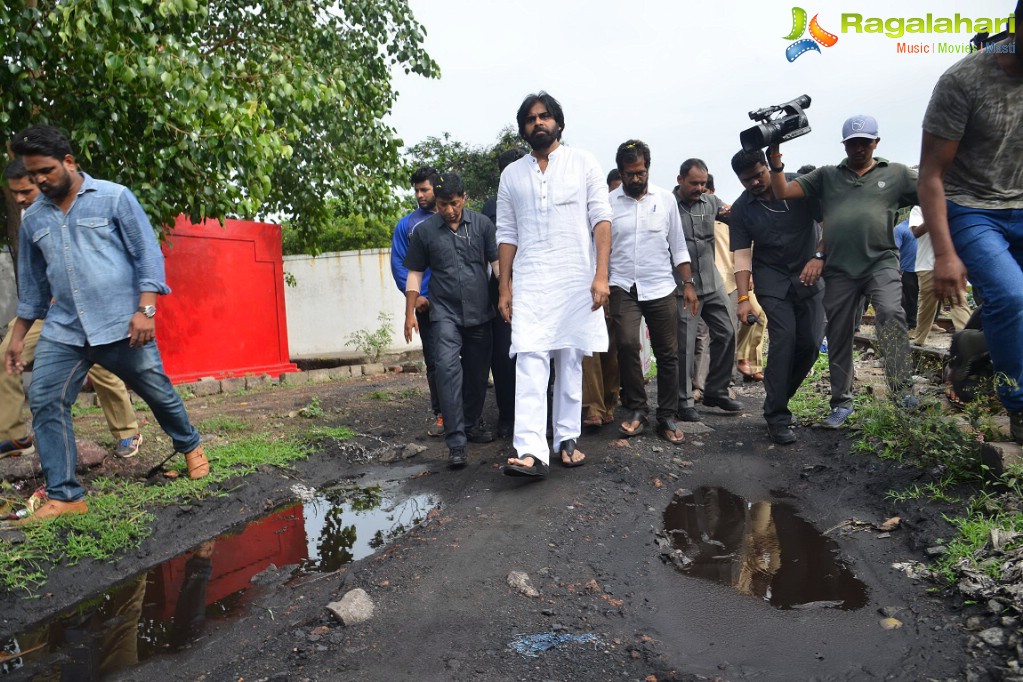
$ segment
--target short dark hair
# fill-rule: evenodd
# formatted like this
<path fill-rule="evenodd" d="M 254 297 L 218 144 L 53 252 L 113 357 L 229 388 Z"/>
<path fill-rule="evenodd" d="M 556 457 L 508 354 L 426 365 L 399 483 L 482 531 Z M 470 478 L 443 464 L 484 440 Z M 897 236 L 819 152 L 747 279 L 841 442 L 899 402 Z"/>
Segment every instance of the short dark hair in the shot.
<path fill-rule="evenodd" d="M 413 185 L 419 184 L 425 181 L 429 181 L 432 186 L 436 186 L 439 178 L 439 174 L 434 168 L 427 166 L 423 166 L 412 173 L 410 177 L 410 184 Z"/>
<path fill-rule="evenodd" d="M 28 176 L 28 172 L 23 161 L 20 157 L 9 162 L 2 173 L 7 180 L 20 179 L 24 178 Z"/>
<path fill-rule="evenodd" d="M 456 173 L 450 172 L 442 174 L 434 185 L 434 194 L 435 198 L 448 200 L 465 195 L 465 188 L 462 178 Z"/>
<path fill-rule="evenodd" d="M 621 172 L 616 168 L 610 171 L 607 176 L 606 180 L 606 184 L 610 185 L 614 182 L 621 181 Z"/>
<path fill-rule="evenodd" d="M 708 176 L 706 184 L 706 188 L 708 191 L 713 193 L 715 190 L 714 179 L 713 175 L 708 173 Z"/>
<path fill-rule="evenodd" d="M 733 155 L 731 162 L 732 169 L 737 176 L 750 169 L 759 163 L 767 166 L 766 154 L 762 150 L 758 149 L 756 150 L 742 150 Z"/>
<path fill-rule="evenodd" d="M 565 127 L 565 123 L 563 111 L 559 102 L 551 95 L 544 91 L 537 93 L 532 93 L 526 96 L 519 108 L 516 115 L 519 135 L 525 139 L 525 127 L 526 119 L 529 114 L 529 110 L 538 102 L 543 103 L 548 112 L 551 113 L 559 129 L 556 133 L 556 139 L 561 140 L 561 134 Z"/>
<path fill-rule="evenodd" d="M 703 171 L 708 171 L 708 168 L 704 161 L 698 158 L 690 158 L 683 162 L 680 167 L 679 175 L 684 178 L 693 167 Z"/>
<path fill-rule="evenodd" d="M 796 173 L 797 176 L 804 175 L 816 170 L 816 166 L 812 164 L 805 164 L 798 169 Z"/>
<path fill-rule="evenodd" d="M 29 127 L 15 135 L 11 143 L 11 148 L 18 156 L 44 156 L 62 160 L 68 155 L 73 155 L 72 147 L 65 134 L 60 130 L 51 126 L 37 124 Z"/>
<path fill-rule="evenodd" d="M 620 172 L 623 169 L 625 164 L 634 162 L 642 159 L 646 168 L 649 169 L 651 160 L 650 148 L 640 140 L 630 139 L 620 145 L 617 150 L 615 159 L 617 168 Z"/>
<path fill-rule="evenodd" d="M 499 171 L 503 171 L 507 166 L 521 158 L 527 153 L 520 148 L 512 148 L 501 152 L 496 158 Z"/>

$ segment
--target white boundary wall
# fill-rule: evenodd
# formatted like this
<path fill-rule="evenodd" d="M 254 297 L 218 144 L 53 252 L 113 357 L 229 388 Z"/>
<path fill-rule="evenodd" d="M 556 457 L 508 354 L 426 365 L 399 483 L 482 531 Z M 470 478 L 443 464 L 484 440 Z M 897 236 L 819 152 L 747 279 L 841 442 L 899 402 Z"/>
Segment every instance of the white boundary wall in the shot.
<path fill-rule="evenodd" d="M 344 345 L 351 334 L 361 329 L 374 331 L 381 325 L 376 316 L 382 311 L 391 314 L 393 340 L 390 350 L 397 352 L 422 348 L 417 336 L 411 344 L 406 344 L 403 337 L 404 313 L 404 298 L 395 285 L 390 268 L 390 249 L 372 249 L 322 254 L 317 257 L 298 255 L 284 257 L 284 271 L 295 278 L 296 287 L 285 287 L 289 347 L 291 358 L 331 356 L 357 353 L 356 347 Z"/>

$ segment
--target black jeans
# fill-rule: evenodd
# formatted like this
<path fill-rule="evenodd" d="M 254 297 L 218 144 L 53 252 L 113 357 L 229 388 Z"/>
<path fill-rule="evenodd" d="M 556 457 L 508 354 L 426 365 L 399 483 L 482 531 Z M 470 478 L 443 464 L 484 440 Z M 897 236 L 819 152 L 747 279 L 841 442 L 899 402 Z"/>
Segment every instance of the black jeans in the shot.
<path fill-rule="evenodd" d="M 792 414 L 788 407 L 789 400 L 798 390 L 816 362 L 824 332 L 823 292 L 801 299 L 790 292 L 785 298 L 776 298 L 758 293 L 757 299 L 767 316 L 767 330 L 770 341 L 768 359 L 764 371 L 764 384 L 766 396 L 763 406 L 764 418 L 770 425 L 787 426 L 792 423 Z"/>
<path fill-rule="evenodd" d="M 445 441 L 449 448 L 466 446 L 466 426 L 475 427 L 478 423 L 483 410 L 492 349 L 491 323 L 465 327 L 448 320 L 432 321 L 432 330 L 434 345 L 434 356 L 441 407 L 445 425 Z"/>
<path fill-rule="evenodd" d="M 645 412 L 649 410 L 641 361 L 640 319 L 645 319 L 656 361 L 658 401 L 656 413 L 658 420 L 674 418 L 678 405 L 678 384 L 679 380 L 676 325 L 678 317 L 675 291 L 662 298 L 644 301 L 639 300 L 634 286 L 628 291 L 615 286 L 611 287 L 610 310 L 616 333 L 621 383 L 621 402 L 627 410 Z"/>
<path fill-rule="evenodd" d="M 416 317 L 419 328 L 419 333 L 422 345 L 424 361 L 430 394 L 431 408 L 435 416 L 441 414 L 441 405 L 436 383 L 436 376 L 434 359 L 433 355 L 434 351 L 433 332 L 429 309 L 425 312 L 416 311 Z"/>

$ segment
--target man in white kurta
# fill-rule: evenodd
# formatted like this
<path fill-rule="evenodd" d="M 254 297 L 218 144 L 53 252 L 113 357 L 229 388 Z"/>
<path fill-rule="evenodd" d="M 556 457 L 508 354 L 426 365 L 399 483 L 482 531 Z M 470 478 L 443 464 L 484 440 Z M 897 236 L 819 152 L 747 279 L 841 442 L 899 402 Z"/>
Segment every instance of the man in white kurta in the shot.
<path fill-rule="evenodd" d="M 552 412 L 554 440 L 562 464 L 569 467 L 582 465 L 585 455 L 575 447 L 581 430 L 582 356 L 608 350 L 608 337 L 601 307 L 607 301 L 611 211 L 602 171 L 592 154 L 560 145 L 564 121 L 561 106 L 544 92 L 526 97 L 517 114 L 519 133 L 532 146 L 532 153 L 508 166 L 502 174 L 498 193 L 497 232 L 501 273 L 499 311 L 512 325 L 511 353 L 516 355 L 516 414 L 513 444 L 519 457 L 509 459 L 504 471 L 508 475 L 545 477 L 551 454 L 546 442 L 547 390 L 551 362 L 555 368 L 554 402 Z"/>

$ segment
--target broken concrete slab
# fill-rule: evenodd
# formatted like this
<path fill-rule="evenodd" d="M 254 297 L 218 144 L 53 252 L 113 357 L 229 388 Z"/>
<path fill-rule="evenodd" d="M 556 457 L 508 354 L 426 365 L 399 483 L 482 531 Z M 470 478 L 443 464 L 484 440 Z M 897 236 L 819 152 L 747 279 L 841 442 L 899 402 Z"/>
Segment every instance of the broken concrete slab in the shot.
<path fill-rule="evenodd" d="M 374 610 L 374 605 L 368 594 L 362 588 L 356 588 L 345 594 L 340 601 L 329 603 L 326 607 L 344 626 L 351 626 L 368 620 L 372 617 Z"/>
<path fill-rule="evenodd" d="M 999 476 L 1013 466 L 1023 463 L 1023 447 L 1013 442 L 987 442 L 983 445 L 981 454 L 982 462 L 989 467 L 994 476 Z"/>

